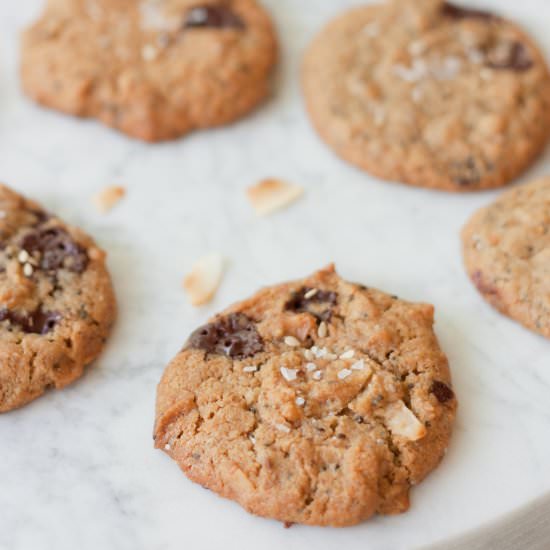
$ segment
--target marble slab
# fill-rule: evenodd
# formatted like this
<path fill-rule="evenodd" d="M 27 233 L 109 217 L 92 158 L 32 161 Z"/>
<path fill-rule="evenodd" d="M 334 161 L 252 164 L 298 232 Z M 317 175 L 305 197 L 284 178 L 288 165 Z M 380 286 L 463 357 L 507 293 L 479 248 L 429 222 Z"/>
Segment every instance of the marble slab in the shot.
<path fill-rule="evenodd" d="M 252 116 L 232 126 L 160 145 L 140 144 L 90 121 L 76 120 L 36 107 L 22 96 L 17 80 L 18 33 L 42 8 L 40 0 L 0 1 L 0 179 L 92 233 L 107 251 L 120 305 L 120 318 L 106 351 L 81 380 L 63 392 L 52 392 L 23 409 L 0 416 L 0 550 L 195 549 L 314 549 L 409 550 L 476 528 L 550 491 L 550 343 L 497 314 L 480 299 L 462 272 L 458 231 L 473 210 L 493 200 L 499 192 L 455 196 L 378 181 L 338 160 L 315 136 L 304 113 L 298 81 L 301 52 L 316 30 L 340 9 L 360 2 L 352 0 L 264 0 L 273 13 L 283 41 L 283 55 L 273 98 Z M 217 310 L 267 284 L 302 276 L 334 260 L 343 276 L 407 298 L 436 304 L 436 331 L 450 360 L 460 407 L 454 438 L 443 465 L 412 493 L 412 509 L 402 516 L 377 518 L 360 526 L 341 530 L 300 527 L 285 529 L 278 523 L 257 518 L 185 479 L 171 460 L 151 446 L 155 388 L 166 362 L 178 351 L 190 331 Z M 188 305 L 181 289 L 181 278 L 195 259 L 211 250 L 223 253 L 229 261 L 226 277 L 213 303 L 198 310 Z M 265 219 L 256 219 L 245 199 L 244 188 L 267 176 L 281 177 L 306 187 L 306 196 L 290 209 Z M 539 39 L 550 57 L 550 6 L 546 0 L 486 0 L 483 4 L 515 17 Z M 128 198 L 107 216 L 97 214 L 89 198 L 109 183 L 127 186 Z M 550 150 L 521 181 L 550 171 Z"/>

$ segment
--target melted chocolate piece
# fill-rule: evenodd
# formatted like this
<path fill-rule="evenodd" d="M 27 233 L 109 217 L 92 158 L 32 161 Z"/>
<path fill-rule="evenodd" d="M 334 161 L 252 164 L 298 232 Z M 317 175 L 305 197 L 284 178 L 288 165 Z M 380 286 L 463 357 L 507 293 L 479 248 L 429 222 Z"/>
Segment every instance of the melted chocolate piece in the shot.
<path fill-rule="evenodd" d="M 45 335 L 53 330 L 62 317 L 58 312 L 45 312 L 40 307 L 33 312 L 17 313 L 4 308 L 0 309 L 0 322 L 7 320 L 10 324 L 20 328 L 24 333 Z"/>
<path fill-rule="evenodd" d="M 202 5 L 193 7 L 186 13 L 185 20 L 183 26 L 184 29 L 191 28 L 226 28 L 243 29 L 245 25 L 242 19 L 232 11 L 229 7 L 221 5 Z"/>
<path fill-rule="evenodd" d="M 430 387 L 430 392 L 434 394 L 437 399 L 440 403 L 444 403 L 454 398 L 454 393 L 452 389 L 444 383 L 436 380 L 432 384 L 431 389 Z"/>
<path fill-rule="evenodd" d="M 444 16 L 454 19 L 467 19 L 471 18 L 476 19 L 487 20 L 489 21 L 498 18 L 495 15 L 489 12 L 480 10 L 472 9 L 461 7 L 449 2 L 445 2 L 442 8 L 442 12 Z"/>
<path fill-rule="evenodd" d="M 517 40 L 506 45 L 504 54 L 496 51 L 489 53 L 489 58 L 486 64 L 487 67 L 498 70 L 512 70 L 518 72 L 526 71 L 533 67 L 534 62 L 526 46 Z"/>
<path fill-rule="evenodd" d="M 333 306 L 337 304 L 337 293 L 330 291 L 325 291 L 316 289 L 316 293 L 308 298 L 305 296 L 315 289 L 304 287 L 298 291 L 294 292 L 289 300 L 285 304 L 285 310 L 300 313 L 308 313 L 314 316 L 321 321 L 327 321 L 331 319 Z"/>
<path fill-rule="evenodd" d="M 57 227 L 40 230 L 38 229 L 27 234 L 23 239 L 20 246 L 29 253 L 37 252 L 41 253 L 40 268 L 46 271 L 53 271 L 64 268 L 76 273 L 81 273 L 86 269 L 88 262 L 88 257 L 85 249 L 73 240 L 71 236 L 64 230 Z"/>
<path fill-rule="evenodd" d="M 263 340 L 256 329 L 254 322 L 247 316 L 241 313 L 233 313 L 212 323 L 203 326 L 192 333 L 188 341 L 187 347 L 195 349 L 201 349 L 209 353 L 224 355 L 234 359 L 242 359 L 250 357 L 264 350 Z"/>

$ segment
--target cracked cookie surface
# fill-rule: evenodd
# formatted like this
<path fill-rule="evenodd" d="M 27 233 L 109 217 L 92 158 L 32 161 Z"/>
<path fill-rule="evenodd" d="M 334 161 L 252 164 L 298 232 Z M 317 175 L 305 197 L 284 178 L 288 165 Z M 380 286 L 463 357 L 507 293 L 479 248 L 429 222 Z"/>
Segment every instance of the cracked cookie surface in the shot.
<path fill-rule="evenodd" d="M 550 339 L 550 176 L 515 188 L 505 193 L 492 204 L 476 212 L 464 228 L 462 233 L 464 262 L 470 279 L 485 299 L 498 310 L 532 330 Z"/>
<path fill-rule="evenodd" d="M 277 57 L 276 36 L 269 17 L 255 0 L 50 0 L 42 17 L 26 31 L 23 38 L 21 75 L 24 91 L 38 103 L 76 116 L 93 117 L 134 137 L 149 141 L 173 139 L 195 129 L 223 125 L 244 116 L 269 94 L 270 74 Z"/>
<path fill-rule="evenodd" d="M 0 413 L 22 406 L 40 395 L 48 388 L 61 388 L 80 377 L 85 366 L 96 358 L 102 349 L 116 314 L 115 300 L 110 278 L 105 265 L 105 253 L 83 232 L 67 225 L 36 203 L 21 196 L 0 183 Z"/>
<path fill-rule="evenodd" d="M 457 408 L 447 361 L 433 332 L 433 306 L 409 303 L 376 290 L 343 281 L 330 266 L 305 279 L 266 288 L 249 299 L 225 310 L 191 335 L 184 348 L 168 366 L 158 387 L 154 445 L 171 455 L 190 479 L 240 504 L 252 513 L 286 522 L 338 526 L 353 525 L 377 513 L 392 514 L 407 510 L 409 489 L 438 465 L 446 450 Z"/>
<path fill-rule="evenodd" d="M 315 39 L 307 52 L 303 68 L 303 86 L 307 108 L 318 133 L 341 157 L 378 177 L 424 187 L 460 192 L 498 187 L 513 179 L 531 164 L 550 138 L 550 75 L 543 56 L 532 40 L 513 23 L 491 13 L 467 9 L 439 0 L 391 0 L 387 3 L 354 9 L 331 22 Z"/>

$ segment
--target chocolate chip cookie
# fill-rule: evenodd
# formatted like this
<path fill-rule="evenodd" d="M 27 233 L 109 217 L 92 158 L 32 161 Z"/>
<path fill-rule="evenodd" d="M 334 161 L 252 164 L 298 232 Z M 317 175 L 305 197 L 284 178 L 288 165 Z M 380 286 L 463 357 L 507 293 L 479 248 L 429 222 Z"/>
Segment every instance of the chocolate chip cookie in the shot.
<path fill-rule="evenodd" d="M 457 404 L 451 385 L 448 363 L 433 332 L 433 306 L 410 303 L 369 288 L 343 281 L 331 266 L 303 280 L 266 288 L 247 300 L 229 308 L 192 333 L 184 347 L 167 368 L 158 387 L 156 422 L 154 433 L 156 447 L 164 450 L 179 464 L 188 477 L 223 496 L 235 500 L 252 513 L 286 522 L 340 526 L 355 524 L 376 513 L 391 514 L 405 511 L 409 505 L 408 490 L 437 466 L 445 452 L 451 433 Z"/>
<path fill-rule="evenodd" d="M 473 283 L 484 298 L 498 310 L 532 330 L 550 338 L 550 176 L 516 188 L 502 195 L 497 201 L 475 213 L 463 230 L 463 254 L 467 271 Z"/>
<path fill-rule="evenodd" d="M 97 247 L 91 238 L 42 209 L 40 205 L 19 195 L 0 183 L 0 413 L 22 406 L 40 395 L 48 388 L 62 388 L 82 375 L 84 367 L 100 354 L 115 317 L 115 300 L 111 283 L 105 264 L 105 253 Z"/>
<path fill-rule="evenodd" d="M 276 38 L 270 18 L 255 0 L 50 0 L 42 17 L 26 31 L 23 38 L 21 75 L 24 90 L 31 98 L 44 105 L 73 115 L 95 118 L 134 137 L 149 141 L 157 141 L 175 138 L 195 129 L 222 125 L 244 116 L 268 95 L 271 71 L 277 58 Z"/>
<path fill-rule="evenodd" d="M 356 8 L 331 22 L 315 39 L 307 52 L 303 69 L 303 85 L 307 107 L 318 133 L 342 158 L 382 178 L 424 187 L 461 192 L 498 187 L 513 179 L 530 165 L 539 154 L 550 137 L 550 74 L 542 55 L 532 40 L 513 23 L 489 12 L 468 9 L 440 0 L 391 0 L 387 3 Z"/>

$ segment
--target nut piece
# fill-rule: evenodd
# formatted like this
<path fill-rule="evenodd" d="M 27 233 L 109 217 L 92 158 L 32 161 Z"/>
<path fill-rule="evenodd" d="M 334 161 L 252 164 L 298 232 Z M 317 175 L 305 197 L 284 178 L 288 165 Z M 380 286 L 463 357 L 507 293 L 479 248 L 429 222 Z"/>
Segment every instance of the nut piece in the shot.
<path fill-rule="evenodd" d="M 424 437 L 427 432 L 425 426 L 418 419 L 410 409 L 409 410 L 403 401 L 399 401 L 388 405 L 384 411 L 386 424 L 389 429 L 394 435 L 403 437 L 411 441 L 415 441 Z"/>
<path fill-rule="evenodd" d="M 112 209 L 125 195 L 126 192 L 124 187 L 118 186 L 110 186 L 105 188 L 93 197 L 93 202 L 96 207 L 101 213 L 105 213 Z"/>
<path fill-rule="evenodd" d="M 296 185 L 287 183 L 276 179 L 266 179 L 247 189 L 247 195 L 249 200 L 257 214 L 261 216 L 268 215 L 278 210 L 286 207 L 299 198 L 304 192 L 303 188 Z"/>
<path fill-rule="evenodd" d="M 208 303 L 214 296 L 221 282 L 224 264 L 223 257 L 218 254 L 210 254 L 199 259 L 193 266 L 191 272 L 186 275 L 183 282 L 183 287 L 187 294 L 190 302 L 194 307 Z"/>

